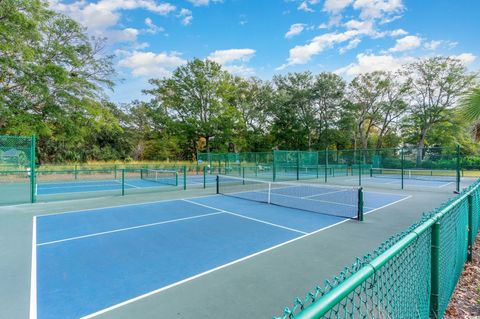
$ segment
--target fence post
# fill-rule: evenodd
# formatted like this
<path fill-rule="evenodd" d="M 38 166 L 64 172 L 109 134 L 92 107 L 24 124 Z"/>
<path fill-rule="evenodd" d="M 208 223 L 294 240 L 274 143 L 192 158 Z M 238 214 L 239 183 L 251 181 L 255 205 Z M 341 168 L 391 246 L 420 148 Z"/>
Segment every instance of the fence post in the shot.
<path fill-rule="evenodd" d="M 297 155 L 296 158 L 296 179 L 299 180 L 300 178 L 299 179 L 300 165 L 300 151 L 297 151 L 296 154 Z"/>
<path fill-rule="evenodd" d="M 430 298 L 431 310 L 431 318 L 440 318 L 439 313 L 439 277 L 440 273 L 439 269 L 440 261 L 439 263 L 440 253 L 440 224 L 438 221 L 433 224 L 432 228 L 431 249 L 431 294 Z"/>
<path fill-rule="evenodd" d="M 125 194 L 125 170 L 123 167 L 121 175 L 122 181 L 121 179 L 122 191 L 122 196 L 126 195 Z"/>
<path fill-rule="evenodd" d="M 476 234 L 473 233 L 473 193 L 468 194 L 468 245 L 467 260 L 468 262 L 472 262 L 473 258 L 473 250 L 474 238 Z"/>
<path fill-rule="evenodd" d="M 460 160 L 460 144 L 457 144 L 456 169 L 456 193 L 459 193 L 460 191 L 460 169 L 461 165 Z"/>
<path fill-rule="evenodd" d="M 403 191 L 404 187 L 404 151 L 405 151 L 403 147 L 401 149 L 401 188 Z"/>
<path fill-rule="evenodd" d="M 36 137 L 34 134 L 31 138 L 30 153 L 30 184 L 31 199 L 31 203 L 35 203 L 36 201 L 36 146 L 35 148 L 36 141 Z"/>
<path fill-rule="evenodd" d="M 328 147 L 326 147 L 325 152 L 325 163 L 324 161 L 325 168 L 324 173 L 325 175 L 324 180 L 326 184 L 327 182 L 327 176 L 328 170 L 327 172 L 328 162 Z"/>
<path fill-rule="evenodd" d="M 187 188 L 187 169 L 185 164 L 183 167 L 183 189 L 186 190 Z"/>
<path fill-rule="evenodd" d="M 216 194 L 219 194 L 219 175 L 217 175 L 216 178 Z"/>

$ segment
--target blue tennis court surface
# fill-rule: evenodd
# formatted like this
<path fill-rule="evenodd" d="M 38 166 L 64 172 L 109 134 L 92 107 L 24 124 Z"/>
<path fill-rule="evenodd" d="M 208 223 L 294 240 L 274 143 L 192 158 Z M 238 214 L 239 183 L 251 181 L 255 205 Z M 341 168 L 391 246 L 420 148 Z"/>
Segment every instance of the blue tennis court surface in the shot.
<path fill-rule="evenodd" d="M 31 311 L 36 312 L 39 319 L 89 318 L 137 298 L 166 289 L 181 282 L 273 247 L 312 233 L 346 220 L 341 218 L 219 195 L 183 200 L 176 200 L 39 216 L 34 219 L 33 268 L 32 292 L 35 296 Z M 407 198 L 401 195 L 365 192 L 365 214 Z"/>
<path fill-rule="evenodd" d="M 441 188 L 456 184 L 455 181 L 451 181 L 447 180 L 443 181 L 439 180 L 432 180 L 412 179 L 404 178 L 404 185 L 409 186 L 416 186 L 434 188 Z M 362 184 L 373 184 L 396 185 L 400 185 L 402 180 L 397 177 L 383 177 L 379 178 L 371 177 L 362 177 Z M 354 180 L 358 180 L 358 178 Z"/>

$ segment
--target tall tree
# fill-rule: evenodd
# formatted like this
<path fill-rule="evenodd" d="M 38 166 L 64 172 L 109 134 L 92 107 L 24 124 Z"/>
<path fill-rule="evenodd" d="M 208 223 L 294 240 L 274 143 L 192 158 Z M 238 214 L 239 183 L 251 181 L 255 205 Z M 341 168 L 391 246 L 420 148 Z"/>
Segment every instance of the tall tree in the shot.
<path fill-rule="evenodd" d="M 231 107 L 226 101 L 226 95 L 231 84 L 231 76 L 216 63 L 208 60 L 195 59 L 176 69 L 170 78 L 158 79 L 153 79 L 149 81 L 155 88 L 144 91 L 152 95 L 167 110 L 170 115 L 182 129 L 183 133 L 188 137 L 191 155 L 197 153 L 199 138 L 205 139 L 207 152 L 210 150 L 210 145 L 215 138 L 223 141 L 215 142 L 217 146 L 225 141 L 225 135 L 231 134 L 236 110 Z"/>
<path fill-rule="evenodd" d="M 445 122 L 449 121 L 450 114 L 449 110 L 455 106 L 459 99 L 473 84 L 475 79 L 474 75 L 468 73 L 463 63 L 459 60 L 447 57 L 431 57 L 433 58 L 422 59 L 407 66 L 403 74 L 410 80 L 412 87 L 409 108 L 410 113 L 406 120 L 406 127 L 415 134 L 410 138 L 413 138 L 419 149 L 419 161 L 422 158 L 428 132 L 436 125 Z"/>
<path fill-rule="evenodd" d="M 472 131 L 473 136 L 476 141 L 480 141 L 480 87 L 475 87 L 465 95 L 461 98 L 460 105 L 461 109 L 460 110 L 461 117 L 466 121 L 473 124 Z"/>

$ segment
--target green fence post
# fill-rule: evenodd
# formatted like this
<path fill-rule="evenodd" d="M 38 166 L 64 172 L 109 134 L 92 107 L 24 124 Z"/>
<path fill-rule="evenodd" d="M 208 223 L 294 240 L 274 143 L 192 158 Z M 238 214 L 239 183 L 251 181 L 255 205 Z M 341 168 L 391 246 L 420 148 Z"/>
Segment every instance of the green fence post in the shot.
<path fill-rule="evenodd" d="M 219 194 L 219 175 L 217 175 L 216 178 L 216 194 Z"/>
<path fill-rule="evenodd" d="M 401 151 L 401 188 L 403 191 L 404 187 L 404 152 L 405 150 L 402 146 Z"/>
<path fill-rule="evenodd" d="M 460 155 L 460 144 L 457 144 L 456 169 L 456 192 L 459 193 L 460 191 L 460 169 L 461 165 L 460 160 L 461 160 Z"/>
<path fill-rule="evenodd" d="M 363 215 L 364 207 L 363 189 L 361 186 L 358 190 L 358 219 L 359 221 L 363 221 L 364 219 L 364 213 Z"/>
<path fill-rule="evenodd" d="M 114 164 L 114 179 L 117 179 L 117 166 L 118 165 Z"/>
<path fill-rule="evenodd" d="M 468 194 L 468 245 L 467 260 L 472 263 L 473 257 L 473 246 L 476 234 L 473 233 L 473 193 Z"/>
<path fill-rule="evenodd" d="M 439 290 L 440 260 L 440 224 L 438 221 L 433 224 L 432 228 L 431 241 L 431 294 L 430 298 L 431 310 L 431 318 L 440 318 L 439 309 Z"/>
<path fill-rule="evenodd" d="M 122 192 L 122 196 L 126 195 L 125 194 L 125 169 L 122 169 L 121 178 Z"/>
<path fill-rule="evenodd" d="M 186 164 L 183 168 L 183 189 L 186 190 L 187 188 L 187 175 Z"/>
<path fill-rule="evenodd" d="M 297 151 L 296 162 L 296 172 L 297 178 L 295 179 L 299 180 L 300 178 L 299 179 L 300 163 L 300 153 L 301 152 Z"/>
<path fill-rule="evenodd" d="M 327 176 L 328 170 L 327 172 L 328 162 L 328 146 L 325 150 L 325 162 L 324 160 L 325 169 L 324 171 L 325 175 L 324 180 L 326 184 L 328 180 L 327 181 Z"/>
<path fill-rule="evenodd" d="M 36 138 L 34 134 L 31 138 L 30 153 L 30 181 L 31 203 L 35 203 L 36 201 L 36 148 L 35 143 L 36 145 Z"/>
<path fill-rule="evenodd" d="M 272 177 L 272 181 L 275 182 L 276 180 L 276 169 L 275 158 L 274 156 L 274 160 L 272 164 L 272 170 L 273 168 Z"/>

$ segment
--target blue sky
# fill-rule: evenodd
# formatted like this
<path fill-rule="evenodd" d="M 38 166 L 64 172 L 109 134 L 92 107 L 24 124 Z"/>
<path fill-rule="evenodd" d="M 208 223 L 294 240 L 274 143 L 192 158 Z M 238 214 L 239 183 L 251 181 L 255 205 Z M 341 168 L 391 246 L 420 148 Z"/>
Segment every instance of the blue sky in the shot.
<path fill-rule="evenodd" d="M 480 1 L 474 0 L 242 0 L 180 0 L 176 1 L 138 0 L 50 0 L 50 5 L 54 10 L 67 14 L 85 26 L 89 34 L 108 38 L 107 53 L 115 53 L 115 66 L 119 76 L 114 92 L 108 92 L 114 102 L 126 103 L 134 99 L 149 99 L 140 91 L 148 87 L 148 79 L 168 76 L 177 67 L 194 58 L 209 58 L 221 64 L 232 73 L 246 77 L 255 76 L 268 80 L 275 74 L 309 70 L 314 73 L 334 71 L 348 80 L 360 73 L 378 70 L 392 70 L 419 57 L 442 55 L 460 58 L 473 72 L 479 69 L 480 44 L 478 40 Z"/>

